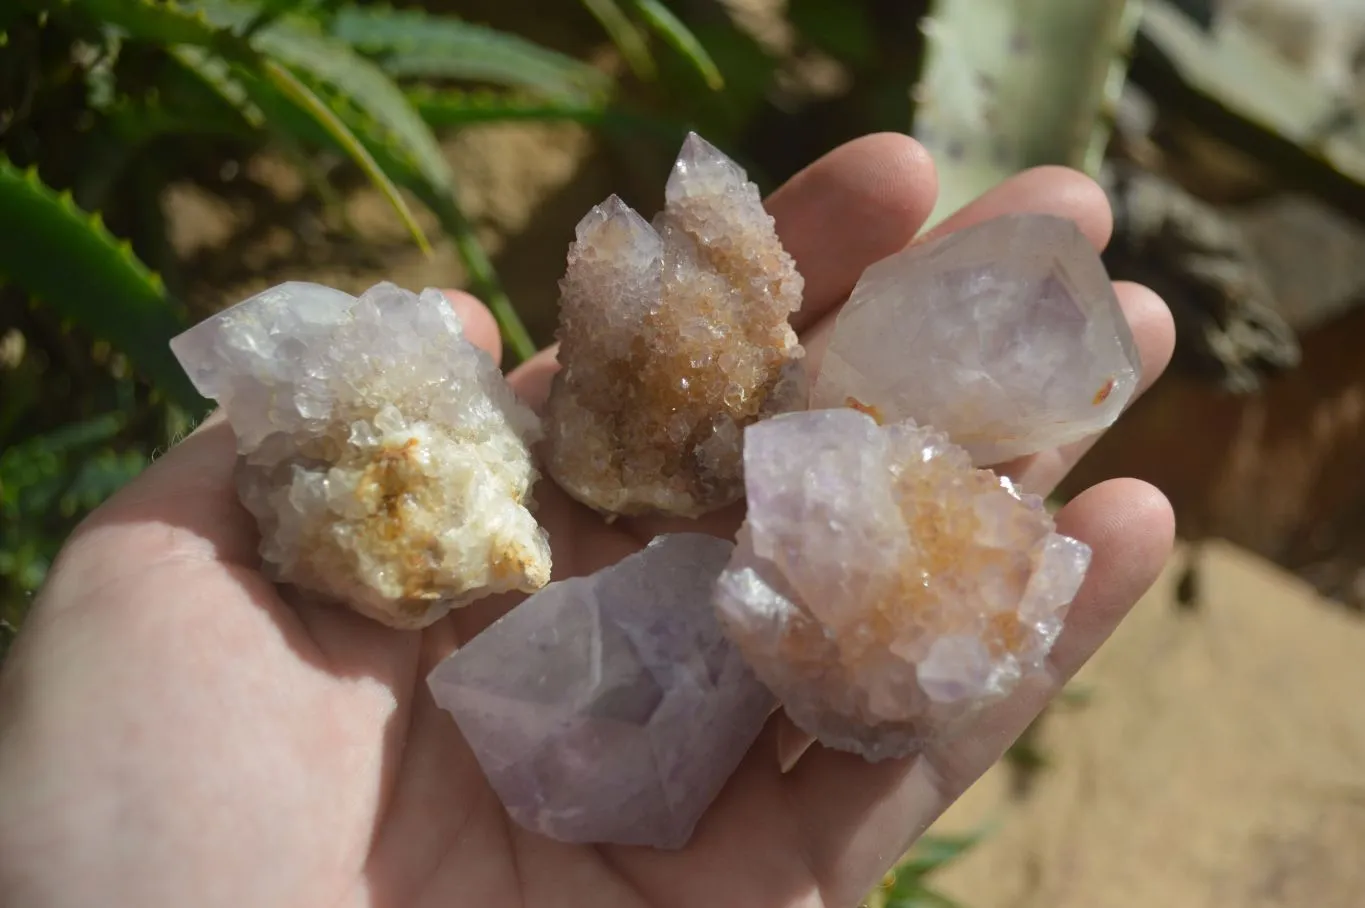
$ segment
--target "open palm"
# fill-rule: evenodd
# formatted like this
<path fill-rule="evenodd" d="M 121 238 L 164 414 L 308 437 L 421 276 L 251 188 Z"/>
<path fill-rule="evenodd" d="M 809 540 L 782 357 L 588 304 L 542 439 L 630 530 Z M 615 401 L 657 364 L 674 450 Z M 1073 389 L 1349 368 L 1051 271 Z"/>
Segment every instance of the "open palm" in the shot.
<path fill-rule="evenodd" d="M 487 599 L 418 633 L 391 631 L 341 609 L 289 603 L 257 571 L 255 527 L 232 493 L 233 438 L 217 418 L 183 442 L 86 521 L 68 543 L 0 677 L 0 902 L 8 906 L 470 906 L 852 906 L 938 814 L 999 756 L 1151 584 L 1170 549 L 1173 518 L 1158 491 L 1130 479 L 1107 482 L 1074 499 L 1059 515 L 1059 529 L 1092 545 L 1095 560 L 1043 680 L 1025 686 L 956 739 L 909 759 L 875 764 L 815 746 L 791 766 L 806 741 L 776 715 L 683 851 L 563 845 L 510 824 L 451 719 L 435 707 L 423 680 L 437 661 L 516 601 Z M 935 177 L 924 150 L 904 136 L 878 135 L 851 142 L 812 165 L 768 200 L 780 233 L 806 278 L 807 299 L 795 322 L 816 364 L 838 308 L 864 267 L 910 243 L 934 202 Z M 617 561 L 659 532 L 699 525 L 661 519 L 605 523 L 543 482 L 538 515 L 552 536 L 556 578 L 585 574 Z M 939 229 L 953 230 L 1012 210 L 1072 217 L 1098 247 L 1107 240 L 1111 217 L 1099 188 L 1069 170 L 1043 169 L 1022 174 L 983 197 Z M 1120 285 L 1119 294 L 1138 341 L 1148 383 L 1165 367 L 1173 342 L 1169 315 L 1159 299 L 1139 286 Z M 1082 452 L 1079 446 L 1031 457 L 1004 468 L 1033 491 L 1049 491 Z M 555 365 L 548 352 L 513 372 L 512 383 L 529 403 L 543 403 Z M 497 336 L 487 312 L 467 295 L 451 294 L 472 339 L 496 353 Z M 742 511 L 708 517 L 702 529 L 732 535 Z"/>

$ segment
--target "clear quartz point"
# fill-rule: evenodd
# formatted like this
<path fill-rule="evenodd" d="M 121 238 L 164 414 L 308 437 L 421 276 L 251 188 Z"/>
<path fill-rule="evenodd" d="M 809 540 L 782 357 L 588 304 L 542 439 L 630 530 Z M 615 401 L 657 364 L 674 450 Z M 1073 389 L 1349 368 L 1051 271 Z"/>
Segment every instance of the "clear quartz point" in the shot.
<path fill-rule="evenodd" d="M 512 610 L 436 667 L 427 680 L 438 705 L 451 713 L 511 818 L 528 829 L 565 842 L 681 848 L 760 731 L 775 702 L 722 633 L 711 604 L 715 582 L 734 545 L 699 533 L 657 537 L 647 548 L 591 576 L 554 582 Z"/>
<path fill-rule="evenodd" d="M 942 430 L 980 465 L 991 465 L 1087 437 L 1111 425 L 1137 390 L 1141 360 L 1101 258 L 1072 221 L 1048 215 L 1008 215 L 910 247 L 867 268 L 839 316 L 811 394 L 812 408 L 855 407 L 889 423 L 907 419 Z"/>

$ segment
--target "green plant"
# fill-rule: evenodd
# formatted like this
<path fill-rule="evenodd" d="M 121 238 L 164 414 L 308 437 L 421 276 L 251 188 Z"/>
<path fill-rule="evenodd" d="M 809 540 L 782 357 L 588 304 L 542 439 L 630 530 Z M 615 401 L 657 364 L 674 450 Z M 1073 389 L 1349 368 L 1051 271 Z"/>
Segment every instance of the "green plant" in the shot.
<path fill-rule="evenodd" d="M 1236 20 L 1220 22 L 1218 28 L 1208 31 L 1169 0 L 1145 0 L 1132 79 L 1151 94 L 1166 116 L 1198 124 L 1208 133 L 1273 174 L 1276 181 L 1308 191 L 1355 218 L 1365 216 L 1365 138 L 1359 128 L 1359 106 L 1334 95 L 1274 51 L 1271 43 Z"/>
<path fill-rule="evenodd" d="M 984 832 L 966 835 L 924 835 L 886 877 L 880 888 L 871 894 L 864 904 L 869 908 L 961 908 L 960 904 L 930 885 L 931 876 L 962 857 L 982 840 Z"/>
<path fill-rule="evenodd" d="M 939 198 L 930 222 L 934 223 L 1011 174 L 1039 164 L 1063 164 L 1097 174 L 1108 139 L 1107 111 L 1115 104 L 1124 80 L 1128 52 L 1139 21 L 1140 4 L 1126 0 L 1101 0 L 1080 5 L 1066 0 L 938 0 L 922 23 L 927 45 L 920 82 L 915 89 L 914 133 L 935 156 L 940 184 Z"/>
<path fill-rule="evenodd" d="M 461 257 L 473 287 L 497 317 L 511 362 L 531 355 L 535 348 L 456 195 L 456 180 L 435 136 L 438 129 L 509 119 L 566 119 L 615 128 L 681 131 L 625 108 L 612 77 L 592 65 L 510 34 L 446 15 L 318 0 L 10 0 L 0 12 L 0 223 L 17 226 L 0 245 L 0 383 L 0 620 L 15 626 L 52 557 L 75 522 L 193 424 L 206 408 L 169 353 L 167 341 L 191 322 L 161 211 L 162 190 L 175 178 L 213 170 L 224 158 L 272 148 L 294 162 L 323 197 L 336 195 L 321 159 L 348 161 L 385 199 L 420 249 L 432 248 L 412 203 L 426 207 Z M 720 86 L 720 72 L 695 37 L 658 0 L 634 0 L 623 5 L 584 1 L 620 42 L 622 23 L 632 32 L 632 54 L 654 63 L 650 42 L 657 39 L 708 83 Z"/>

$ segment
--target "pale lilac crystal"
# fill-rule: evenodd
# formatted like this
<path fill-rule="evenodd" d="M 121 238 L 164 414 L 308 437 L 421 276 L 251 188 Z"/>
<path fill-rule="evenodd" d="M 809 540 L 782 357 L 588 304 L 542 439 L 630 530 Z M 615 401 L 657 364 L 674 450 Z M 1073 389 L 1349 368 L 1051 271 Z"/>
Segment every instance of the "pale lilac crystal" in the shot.
<path fill-rule="evenodd" d="M 513 819 L 526 828 L 565 842 L 682 847 L 761 729 L 775 702 L 721 631 L 710 602 L 716 579 L 733 549 L 732 543 L 698 533 L 658 537 L 647 548 L 591 576 L 555 582 L 535 594 L 438 665 L 427 679 L 437 703 L 452 714 L 493 787 Z"/>
<path fill-rule="evenodd" d="M 451 608 L 495 592 L 537 589 L 549 580 L 550 556 L 547 537 L 529 510 L 536 474 L 529 447 L 541 434 L 538 418 L 515 398 L 492 359 L 464 337 L 460 321 L 442 293 L 430 289 L 419 296 L 388 283 L 376 285 L 359 298 L 316 284 L 289 282 L 259 294 L 200 323 L 170 343 L 199 392 L 219 402 L 236 436 L 239 454 L 237 477 L 240 500 L 259 522 L 264 569 L 269 576 L 341 602 L 388 625 L 411 628 L 427 625 Z"/>
<path fill-rule="evenodd" d="M 1090 436 L 1113 423 L 1137 388 L 1141 360 L 1099 255 L 1072 221 L 1047 215 L 1008 215 L 913 246 L 867 268 L 838 318 L 812 394 L 812 408 L 853 406 L 889 422 L 909 419 L 945 431 L 951 440 L 968 450 L 978 465 L 994 464 Z"/>
<path fill-rule="evenodd" d="M 885 426 L 850 408 L 782 415 L 750 427 L 744 436 L 747 515 L 735 553 L 717 585 L 717 609 L 726 632 L 797 724 L 829 746 L 857 752 L 872 760 L 904 755 L 1012 691 L 1022 677 L 1041 670 L 1088 565 L 1090 552 L 1084 544 L 1054 532 L 1054 523 L 1038 497 L 1021 493 L 1007 480 L 972 466 L 969 455 L 939 432 L 907 422 Z"/>

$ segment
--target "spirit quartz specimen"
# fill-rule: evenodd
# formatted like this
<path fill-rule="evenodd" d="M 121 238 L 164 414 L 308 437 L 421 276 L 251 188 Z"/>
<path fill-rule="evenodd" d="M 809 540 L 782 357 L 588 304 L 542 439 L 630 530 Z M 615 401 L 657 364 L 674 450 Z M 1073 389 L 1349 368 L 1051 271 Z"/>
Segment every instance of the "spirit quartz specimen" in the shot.
<path fill-rule="evenodd" d="M 436 667 L 427 679 L 437 703 L 452 714 L 508 813 L 524 827 L 562 841 L 681 848 L 760 731 L 776 703 L 721 632 L 711 601 L 714 584 L 734 545 L 699 533 L 657 537 L 647 548 L 592 576 L 555 582 L 533 595 Z"/>
<path fill-rule="evenodd" d="M 840 314 L 811 396 L 812 408 L 853 406 L 890 423 L 904 419 L 937 428 L 969 452 L 977 465 L 999 464 L 1016 457 L 1078 440 L 1110 426 L 1136 391 L 1141 360 L 1101 259 L 1072 221 L 1051 215 L 1008 215 L 910 247 L 867 268 Z"/>
<path fill-rule="evenodd" d="M 259 523 L 264 567 L 270 577 L 337 600 L 386 624 L 402 628 L 424 627 L 452 608 L 494 592 L 537 589 L 549 581 L 550 553 L 546 536 L 530 512 L 530 490 L 537 477 L 528 446 L 541 434 L 537 417 L 517 401 L 490 357 L 465 339 L 459 319 L 438 290 L 417 295 L 384 282 L 358 298 L 317 284 L 286 283 L 253 297 L 197 325 L 172 341 L 172 349 L 200 392 L 220 403 L 236 435 L 239 453 L 237 479 L 240 498 Z"/>
<path fill-rule="evenodd" d="M 614 196 L 592 210 L 578 225 L 561 288 L 559 373 L 554 380 L 547 411 L 547 472 L 573 497 L 606 514 L 668 513 L 694 517 L 734 501 L 742 494 L 742 428 L 768 415 L 805 406 L 806 389 L 800 346 L 787 318 L 801 303 L 803 281 L 777 237 L 756 188 L 737 165 L 694 133 L 685 141 L 666 186 L 666 206 L 651 225 Z"/>
<path fill-rule="evenodd" d="M 746 431 L 745 468 L 748 513 L 733 557 L 718 584 L 717 607 L 723 627 L 796 724 L 828 745 L 876 760 L 905 755 L 1011 691 L 1024 675 L 1041 670 L 1090 561 L 1086 545 L 1057 533 L 1040 497 L 1021 493 L 1006 479 L 973 467 L 969 455 L 939 432 L 907 421 L 885 426 L 852 408 L 782 415 Z"/>

